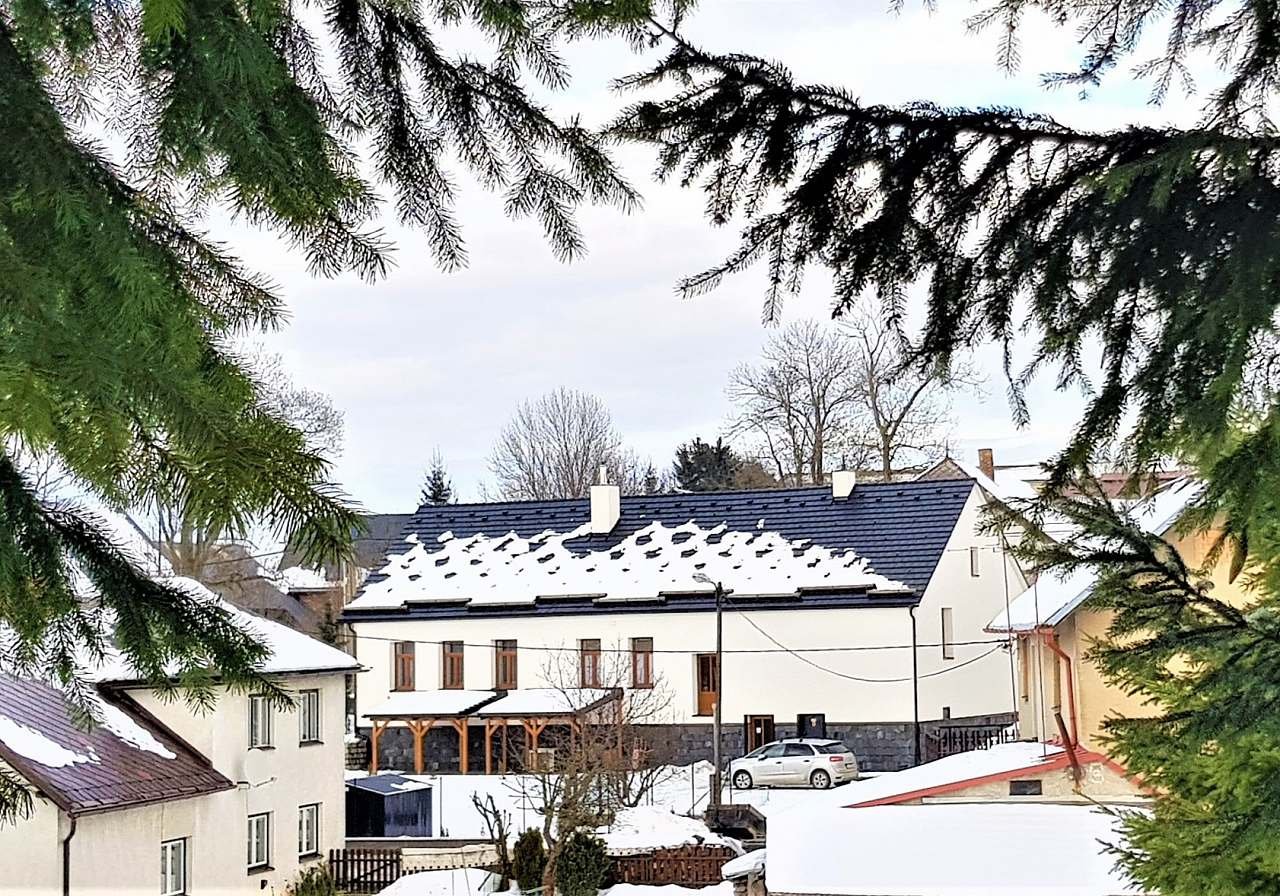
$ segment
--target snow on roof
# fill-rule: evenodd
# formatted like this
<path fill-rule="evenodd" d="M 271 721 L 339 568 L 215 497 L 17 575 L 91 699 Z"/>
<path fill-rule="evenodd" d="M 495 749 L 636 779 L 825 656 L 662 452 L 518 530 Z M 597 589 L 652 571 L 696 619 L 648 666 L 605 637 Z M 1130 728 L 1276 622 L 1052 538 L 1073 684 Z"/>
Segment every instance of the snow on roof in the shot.
<path fill-rule="evenodd" d="M 270 654 L 260 667 L 260 671 L 267 674 L 307 672 L 351 671 L 360 667 L 353 657 L 336 648 L 286 626 L 241 610 L 220 598 L 199 582 L 185 577 L 170 577 L 157 580 L 183 590 L 194 599 L 205 602 L 216 602 L 231 613 L 234 622 L 266 647 Z M 130 682 L 139 680 L 137 673 L 119 651 L 109 650 L 104 661 L 93 668 L 85 670 L 87 676 L 97 681 Z"/>
<path fill-rule="evenodd" d="M 732 880 L 736 878 L 744 877 L 752 873 L 758 874 L 764 871 L 766 860 L 766 849 L 756 849 L 739 856 L 724 864 L 721 869 L 722 877 L 726 880 Z"/>
<path fill-rule="evenodd" d="M 291 566 L 279 571 L 280 584 L 284 586 L 286 591 L 301 590 L 320 590 L 332 587 L 334 583 L 328 580 L 326 571 L 323 567 L 318 570 L 300 566 Z"/>
<path fill-rule="evenodd" d="M 92 751 L 86 755 L 69 749 L 36 730 L 0 714 L 0 743 L 16 754 L 47 768 L 62 768 L 76 763 L 97 762 L 96 756 L 92 755 Z"/>
<path fill-rule="evenodd" d="M 503 697 L 480 708 L 476 715 L 496 717 L 504 716 L 563 715 L 584 709 L 610 696 L 611 690 L 602 688 L 528 688 L 510 691 Z"/>
<path fill-rule="evenodd" d="M 385 700 L 368 710 L 365 714 L 371 716 L 458 715 L 493 700 L 498 696 L 496 692 L 488 690 L 449 690 L 391 692 Z"/>
<path fill-rule="evenodd" d="M 855 810 L 796 810 L 770 819 L 765 876 L 770 893 L 842 896 L 987 896 L 991 894 L 1073 896 L 1108 896 L 1142 892 L 1114 867 L 1116 858 L 1104 852 L 1103 843 L 1122 840 L 1118 818 L 1093 807 L 1038 804 L 970 803 L 914 806 L 885 806 Z"/>
<path fill-rule="evenodd" d="M 640 806 L 619 810 L 612 825 L 597 832 L 611 855 L 620 855 L 694 844 L 728 846 L 736 851 L 741 849 L 736 840 L 712 833 L 703 820 L 676 814 L 669 809 L 659 806 Z"/>
<path fill-rule="evenodd" d="M 1097 576 L 1092 568 L 1083 567 L 1061 576 L 1051 570 L 1044 572 L 1034 584 L 1011 601 L 1007 611 L 1001 611 L 985 627 L 990 632 L 1021 632 L 1059 624 L 1091 595 Z M 1187 509 L 1202 493 L 1204 484 L 1189 477 L 1176 481 L 1152 496 L 1131 504 L 1135 520 L 1147 532 L 1162 536 L 1167 534 Z"/>
<path fill-rule="evenodd" d="M 385 577 L 366 585 L 362 595 L 348 605 L 351 610 L 402 606 L 407 600 L 458 598 L 479 602 L 525 600 L 550 595 L 652 596 L 667 591 L 691 592 L 712 590 L 692 580 L 699 572 L 713 580 L 732 580 L 738 594 L 791 594 L 804 587 L 828 586 L 901 592 L 910 587 L 874 573 L 866 560 L 851 551 L 818 546 L 805 539 L 792 540 L 774 531 L 735 531 L 722 524 L 705 530 L 692 521 L 674 527 L 654 521 L 611 547 L 575 553 L 565 543 L 591 535 L 587 524 L 566 532 L 547 531 L 526 539 L 513 532 L 497 537 L 480 533 L 460 539 L 445 531 L 430 547 L 411 534 L 406 552 L 389 555 L 387 564 L 377 572 Z"/>
<path fill-rule="evenodd" d="M 1064 751 L 1061 747 L 1038 742 L 1017 741 L 951 755 L 940 759 L 894 773 L 858 781 L 851 786 L 830 792 L 834 799 L 838 796 L 842 805 L 854 807 L 907 794 L 1028 768 L 1051 761 Z"/>
<path fill-rule="evenodd" d="M 429 790 L 433 787 L 429 782 L 408 778 L 402 775 L 394 773 L 382 773 L 376 775 L 351 778 L 346 779 L 346 784 L 359 789 L 385 795 L 403 792 Z"/>
<path fill-rule="evenodd" d="M 496 877 L 490 872 L 475 868 L 425 871 L 403 876 L 381 891 L 377 896 L 464 896 L 494 892 Z"/>
<path fill-rule="evenodd" d="M 674 884 L 662 885 L 646 885 L 626 883 L 620 883 L 607 890 L 601 891 L 601 896 L 732 896 L 732 885 L 725 880 L 717 884 L 701 887 L 686 887 Z"/>

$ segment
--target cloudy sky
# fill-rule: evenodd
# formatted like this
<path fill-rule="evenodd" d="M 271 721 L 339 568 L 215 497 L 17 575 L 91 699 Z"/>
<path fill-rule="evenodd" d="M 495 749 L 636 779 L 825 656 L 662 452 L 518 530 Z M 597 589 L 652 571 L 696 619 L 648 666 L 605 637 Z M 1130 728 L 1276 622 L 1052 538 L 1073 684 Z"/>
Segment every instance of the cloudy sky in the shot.
<path fill-rule="evenodd" d="M 605 400 L 628 443 L 660 465 L 668 463 L 676 443 L 721 431 L 727 411 L 723 390 L 730 369 L 755 357 L 769 332 L 760 325 L 762 273 L 740 276 L 706 297 L 684 302 L 672 293 L 676 280 L 715 261 L 734 244 L 734 230 L 715 231 L 701 216 L 700 194 L 653 182 L 651 153 L 629 147 L 617 153 L 625 171 L 644 194 L 644 210 L 627 216 L 609 208 L 585 210 L 580 217 L 590 254 L 569 266 L 555 261 L 533 223 L 504 218 L 498 199 L 476 188 L 464 189 L 458 208 L 472 260 L 469 269 L 448 275 L 435 270 L 420 234 L 387 225 L 398 246 L 396 269 L 373 286 L 349 277 L 323 281 L 308 276 L 299 257 L 267 235 L 215 221 L 214 232 L 278 282 L 292 310 L 292 323 L 268 341 L 299 382 L 328 393 L 345 414 L 348 434 L 335 474 L 354 498 L 373 511 L 411 510 L 425 464 L 438 446 L 464 499 L 476 499 L 488 474 L 486 457 L 498 430 L 519 401 L 562 385 L 594 392 Z M 1084 99 L 1069 91 L 1044 91 L 1040 73 L 1070 68 L 1080 55 L 1073 34 L 1030 19 L 1024 35 L 1021 72 L 1009 77 L 994 65 L 996 34 L 968 35 L 964 19 L 978 8 L 965 0 L 941 0 L 933 14 L 912 0 L 901 14 L 887 13 L 885 0 L 703 0 L 686 32 L 709 49 L 758 53 L 781 60 L 803 79 L 844 85 L 867 102 L 891 103 L 920 99 L 955 105 L 1016 105 L 1096 128 L 1187 119 L 1194 106 L 1180 99 L 1160 110 L 1148 106 L 1146 91 L 1123 76 Z M 1060 446 L 1081 403 L 1080 395 L 1055 393 L 1048 381 L 1033 389 L 1033 424 L 1023 431 L 1013 426 L 994 350 L 978 358 L 989 371 L 987 394 L 956 402 L 955 452 L 971 456 L 981 445 L 994 448 L 999 462 L 1038 461 Z M 555 111 L 602 123 L 622 100 L 610 91 L 610 80 L 644 63 L 618 43 L 588 43 L 567 49 L 575 80 L 571 88 L 548 99 Z M 812 276 L 803 295 L 786 306 L 784 320 L 830 316 L 822 276 Z"/>

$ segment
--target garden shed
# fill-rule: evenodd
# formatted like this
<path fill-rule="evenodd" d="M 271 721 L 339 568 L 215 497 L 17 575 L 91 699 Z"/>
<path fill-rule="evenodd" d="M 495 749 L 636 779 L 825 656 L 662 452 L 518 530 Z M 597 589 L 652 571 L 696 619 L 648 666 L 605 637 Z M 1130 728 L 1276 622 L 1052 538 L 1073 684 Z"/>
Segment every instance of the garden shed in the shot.
<path fill-rule="evenodd" d="M 376 837 L 432 837 L 432 788 L 429 784 L 396 774 L 382 774 L 347 781 L 346 806 L 347 838 Z"/>

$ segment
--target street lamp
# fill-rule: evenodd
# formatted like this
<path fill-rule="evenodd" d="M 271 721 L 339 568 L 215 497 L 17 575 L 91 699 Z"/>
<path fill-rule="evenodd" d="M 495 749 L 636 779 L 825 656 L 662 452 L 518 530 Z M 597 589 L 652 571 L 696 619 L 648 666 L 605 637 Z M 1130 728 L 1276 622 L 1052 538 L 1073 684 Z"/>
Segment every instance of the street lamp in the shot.
<path fill-rule="evenodd" d="M 704 573 L 698 572 L 692 577 L 695 582 L 713 587 L 715 599 L 716 636 L 715 665 L 715 700 L 713 712 L 713 759 L 714 769 L 712 781 L 712 797 L 710 805 L 718 810 L 721 800 L 721 741 L 722 667 L 722 604 L 725 591 L 721 583 L 713 580 Z"/>

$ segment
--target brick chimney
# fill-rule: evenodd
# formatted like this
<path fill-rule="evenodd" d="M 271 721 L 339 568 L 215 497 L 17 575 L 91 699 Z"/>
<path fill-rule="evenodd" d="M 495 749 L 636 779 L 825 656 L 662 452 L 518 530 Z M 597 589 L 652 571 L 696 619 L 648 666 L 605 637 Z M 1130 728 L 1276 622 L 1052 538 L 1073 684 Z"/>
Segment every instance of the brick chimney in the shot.
<path fill-rule="evenodd" d="M 849 470 L 839 470 L 833 472 L 831 476 L 833 500 L 839 500 L 848 499 L 854 490 L 856 483 L 856 472 Z"/>
<path fill-rule="evenodd" d="M 989 448 L 980 448 L 978 451 L 978 467 L 985 476 L 994 481 L 995 466 L 994 461 L 993 450 Z"/>
<path fill-rule="evenodd" d="M 607 469 L 601 465 L 598 484 L 590 487 L 590 533 L 595 534 L 609 534 L 617 524 L 620 518 L 620 486 L 607 484 Z"/>

